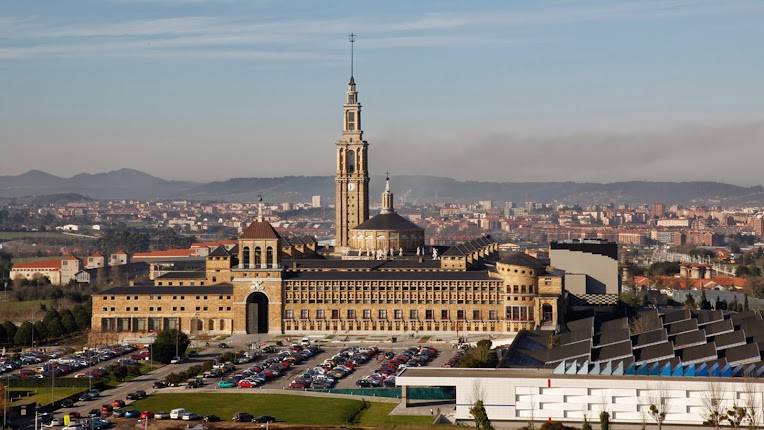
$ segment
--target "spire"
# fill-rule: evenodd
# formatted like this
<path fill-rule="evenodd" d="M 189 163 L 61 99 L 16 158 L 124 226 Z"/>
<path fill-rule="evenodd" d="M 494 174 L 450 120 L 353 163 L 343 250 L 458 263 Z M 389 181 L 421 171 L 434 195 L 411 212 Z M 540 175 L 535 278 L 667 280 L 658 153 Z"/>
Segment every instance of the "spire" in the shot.
<path fill-rule="evenodd" d="M 394 209 L 393 194 L 390 189 L 389 172 L 386 172 L 386 179 L 385 190 L 382 194 L 381 203 L 381 207 L 380 214 L 391 214 L 395 212 Z"/>
<path fill-rule="evenodd" d="M 262 222 L 263 220 L 263 202 L 262 195 L 258 195 L 258 210 L 257 221 Z"/>
<path fill-rule="evenodd" d="M 354 76 L 354 46 L 356 34 L 352 33 L 348 34 L 348 39 L 350 43 L 351 52 L 350 65 L 350 76 L 349 85 L 355 85 Z"/>

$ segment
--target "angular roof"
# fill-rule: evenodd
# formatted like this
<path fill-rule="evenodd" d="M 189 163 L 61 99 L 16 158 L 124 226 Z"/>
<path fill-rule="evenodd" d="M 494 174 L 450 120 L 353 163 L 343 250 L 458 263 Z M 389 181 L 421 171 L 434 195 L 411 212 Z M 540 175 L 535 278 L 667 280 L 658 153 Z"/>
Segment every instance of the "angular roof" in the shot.
<path fill-rule="evenodd" d="M 370 230 L 393 231 L 424 231 L 421 227 L 412 222 L 406 218 L 396 213 L 387 213 L 385 214 L 378 214 L 353 228 L 353 230 Z"/>
<path fill-rule="evenodd" d="M 527 254 L 519 252 L 515 252 L 501 258 L 500 262 L 504 264 L 514 265 L 528 267 L 534 269 L 545 269 L 546 265 L 540 260 Z"/>
<path fill-rule="evenodd" d="M 230 253 L 229 252 L 225 247 L 221 245 L 216 248 L 211 252 L 210 252 L 208 256 L 213 257 L 230 257 Z"/>
<path fill-rule="evenodd" d="M 258 221 L 256 220 L 243 230 L 240 236 L 241 239 L 280 239 L 281 237 L 271 225 L 270 223 L 263 221 Z"/>

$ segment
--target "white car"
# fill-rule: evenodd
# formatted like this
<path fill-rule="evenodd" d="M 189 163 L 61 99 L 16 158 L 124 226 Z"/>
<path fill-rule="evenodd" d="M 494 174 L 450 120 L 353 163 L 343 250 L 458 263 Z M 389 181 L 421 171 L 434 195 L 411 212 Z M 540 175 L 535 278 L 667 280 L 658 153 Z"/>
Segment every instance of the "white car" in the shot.
<path fill-rule="evenodd" d="M 73 423 L 69 425 L 62 428 L 64 429 L 61 430 L 85 430 L 85 428 L 83 424 L 77 423 Z"/>
<path fill-rule="evenodd" d="M 182 415 L 186 413 L 186 410 L 182 408 L 178 408 L 170 411 L 170 419 L 176 420 L 181 419 Z"/>

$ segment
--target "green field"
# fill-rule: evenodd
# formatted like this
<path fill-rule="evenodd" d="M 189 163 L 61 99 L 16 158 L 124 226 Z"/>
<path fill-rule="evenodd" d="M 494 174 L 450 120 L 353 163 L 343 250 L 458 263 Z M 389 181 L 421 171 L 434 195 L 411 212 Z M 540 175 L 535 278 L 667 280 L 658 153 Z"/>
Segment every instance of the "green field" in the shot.
<path fill-rule="evenodd" d="M 25 393 L 29 392 L 32 395 L 23 397 L 12 402 L 11 406 L 26 404 L 37 402 L 42 405 L 46 405 L 58 400 L 65 398 L 83 391 L 83 388 L 79 387 L 57 387 L 52 389 L 50 388 L 19 388 L 17 389 L 11 388 L 10 393 L 13 397 L 13 393 Z"/>
<path fill-rule="evenodd" d="M 10 298 L 11 300 L 7 302 L 2 302 L 2 291 L 0 291 L 0 311 L 3 315 L 8 311 L 22 312 L 23 313 L 40 311 L 42 303 L 48 308 L 51 308 L 53 304 L 53 300 L 51 299 L 38 300 L 20 301 L 15 301 Z"/>
<path fill-rule="evenodd" d="M 160 394 L 135 402 L 134 407 L 139 410 L 168 411 L 174 408 L 184 408 L 202 415 L 215 414 L 228 421 L 237 412 L 246 412 L 256 415 L 272 415 L 279 421 L 292 424 L 333 425 L 339 426 L 349 424 L 364 426 L 388 427 L 409 426 L 429 426 L 432 419 L 428 416 L 388 416 L 389 412 L 395 407 L 395 403 L 369 402 L 364 410 L 362 401 L 353 399 L 301 396 L 282 394 L 264 394 L 250 393 L 245 394 L 239 393 Z"/>
<path fill-rule="evenodd" d="M 41 239 L 56 238 L 65 238 L 70 237 L 60 232 L 0 232 L 0 240 L 12 240 L 28 238 L 37 238 Z"/>

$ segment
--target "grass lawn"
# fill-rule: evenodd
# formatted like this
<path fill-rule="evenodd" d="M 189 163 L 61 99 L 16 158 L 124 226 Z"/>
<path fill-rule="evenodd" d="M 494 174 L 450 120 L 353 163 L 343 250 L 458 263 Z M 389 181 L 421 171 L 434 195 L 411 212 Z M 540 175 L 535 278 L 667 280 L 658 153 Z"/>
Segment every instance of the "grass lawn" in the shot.
<path fill-rule="evenodd" d="M 25 232 L 22 231 L 18 232 L 0 232 L 0 240 L 12 240 L 26 238 L 66 238 L 67 236 L 60 232 Z"/>
<path fill-rule="evenodd" d="M 395 415 L 389 415 L 390 411 L 397 405 L 394 403 L 369 402 L 367 408 L 361 412 L 356 424 L 366 426 L 389 428 L 401 426 L 409 426 L 413 425 L 427 427 L 432 425 L 433 418 L 430 416 L 417 416 Z"/>
<path fill-rule="evenodd" d="M 11 388 L 11 394 L 19 392 L 29 392 L 34 393 L 30 396 L 21 398 L 12 402 L 11 405 L 13 406 L 37 402 L 43 405 L 49 404 L 54 401 L 67 397 L 86 390 L 86 388 L 78 387 L 57 387 L 52 390 L 49 388 L 19 388 L 17 389 Z"/>
<path fill-rule="evenodd" d="M 9 311 L 25 313 L 33 313 L 41 310 L 40 304 L 44 304 L 48 310 L 53 306 L 53 299 L 46 299 L 44 300 L 40 300 L 18 301 L 10 300 L 7 302 L 0 302 L 0 311 L 4 314 Z M 0 294 L 2 294 L 1 290 Z"/>
<path fill-rule="evenodd" d="M 227 421 L 237 412 L 246 412 L 256 415 L 270 415 L 276 417 L 278 421 L 291 424 L 334 425 L 340 426 L 350 424 L 362 426 L 391 427 L 414 425 L 425 426 L 431 423 L 431 417 L 391 416 L 386 415 L 396 406 L 392 403 L 367 403 L 368 407 L 362 411 L 363 404 L 361 400 L 338 398 L 299 396 L 284 394 L 201 393 L 197 394 L 187 394 L 183 393 L 173 394 L 168 393 L 154 395 L 136 402 L 132 405 L 138 410 L 169 411 L 174 408 L 184 408 L 202 415 L 215 414 Z"/>

